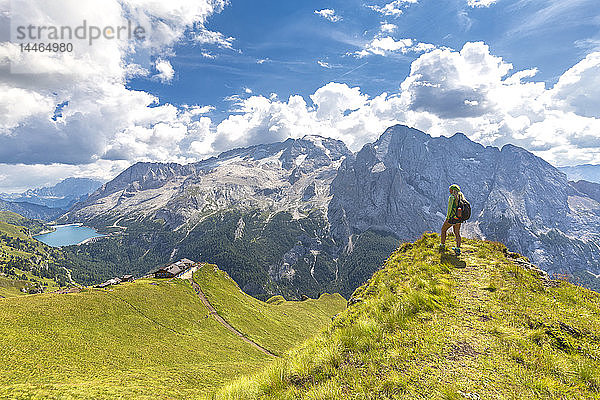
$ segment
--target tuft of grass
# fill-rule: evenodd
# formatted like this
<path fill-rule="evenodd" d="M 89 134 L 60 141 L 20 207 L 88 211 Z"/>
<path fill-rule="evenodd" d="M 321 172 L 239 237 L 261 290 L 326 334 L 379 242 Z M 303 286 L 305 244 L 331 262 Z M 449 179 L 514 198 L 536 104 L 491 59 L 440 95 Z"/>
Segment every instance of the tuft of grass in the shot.
<path fill-rule="evenodd" d="M 276 296 L 273 296 L 266 301 L 267 304 L 276 305 L 282 304 L 285 303 L 285 299 L 283 296 L 279 295 L 274 295 Z"/>

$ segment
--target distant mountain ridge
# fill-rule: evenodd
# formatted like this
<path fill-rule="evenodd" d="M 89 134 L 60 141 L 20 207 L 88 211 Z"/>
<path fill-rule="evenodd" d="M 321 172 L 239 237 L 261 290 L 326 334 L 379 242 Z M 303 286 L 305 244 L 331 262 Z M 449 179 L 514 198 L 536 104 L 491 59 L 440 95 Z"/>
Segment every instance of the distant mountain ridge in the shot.
<path fill-rule="evenodd" d="M 600 184 L 600 165 L 586 164 L 581 165 L 561 167 L 557 168 L 563 173 L 567 174 L 568 179 L 572 181 L 576 181 L 583 180 L 595 183 Z"/>
<path fill-rule="evenodd" d="M 102 182 L 93 179 L 69 177 L 51 187 L 43 187 L 35 189 L 30 189 L 23 193 L 13 194 L 0 194 L 0 198 L 6 201 L 15 202 L 25 202 L 45 206 L 51 208 L 56 208 L 68 210 L 71 206 L 77 202 L 85 199 L 89 194 L 93 192 L 101 186 Z"/>
<path fill-rule="evenodd" d="M 600 202 L 568 181 L 565 175 L 540 158 L 519 147 L 507 145 L 501 149 L 481 146 L 459 133 L 451 137 L 434 137 L 412 128 L 398 125 L 386 130 L 378 140 L 353 155 L 341 141 L 313 136 L 228 151 L 217 157 L 187 165 L 152 163 L 138 163 L 104 185 L 62 218 L 61 222 L 82 222 L 97 227 L 123 229 L 118 243 L 143 256 L 130 259 L 141 269 L 155 266 L 144 264 L 144 258 L 168 261 L 174 257 L 202 258 L 219 264 L 250 294 L 265 297 L 280 293 L 297 297 L 303 294 L 316 295 L 324 291 L 339 291 L 348 295 L 378 268 L 400 240 L 414 240 L 425 231 L 438 231 L 444 219 L 450 183 L 458 183 L 473 205 L 473 218 L 464 227 L 465 234 L 505 242 L 510 249 L 523 253 L 547 271 L 586 277 L 589 287 L 600 287 L 585 271 L 600 274 Z"/>
<path fill-rule="evenodd" d="M 25 202 L 17 202 L 0 200 L 0 211 L 6 211 L 13 212 L 30 219 L 38 219 L 46 221 L 51 221 L 65 213 L 66 210 L 58 208 L 52 208 L 42 205 Z"/>
<path fill-rule="evenodd" d="M 209 212 L 230 206 L 242 207 L 248 209 L 253 207 L 295 210 L 294 202 L 300 198 L 315 197 L 314 205 L 327 196 L 326 191 L 342 158 L 352 154 L 341 141 L 307 136 L 301 139 L 289 139 L 284 142 L 231 150 L 206 160 L 186 165 L 171 163 L 137 163 L 126 170 L 91 194 L 86 201 L 76 205 L 66 218 L 67 221 L 93 218 L 101 214 L 110 218 L 132 213 L 163 218 L 173 230 L 188 222 L 189 214 L 199 210 Z"/>

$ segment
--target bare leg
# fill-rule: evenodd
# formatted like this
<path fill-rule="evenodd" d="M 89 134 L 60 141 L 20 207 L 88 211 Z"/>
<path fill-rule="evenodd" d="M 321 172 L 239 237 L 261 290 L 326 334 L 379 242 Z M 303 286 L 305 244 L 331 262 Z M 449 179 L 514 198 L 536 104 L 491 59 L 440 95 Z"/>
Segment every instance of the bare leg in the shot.
<path fill-rule="evenodd" d="M 444 245 L 446 241 L 447 231 L 452 225 L 446 221 L 445 221 L 441 229 L 441 244 Z"/>
<path fill-rule="evenodd" d="M 453 229 L 456 241 L 456 247 L 460 248 L 461 246 L 461 239 L 460 230 L 461 224 L 459 223 L 453 225 Z"/>

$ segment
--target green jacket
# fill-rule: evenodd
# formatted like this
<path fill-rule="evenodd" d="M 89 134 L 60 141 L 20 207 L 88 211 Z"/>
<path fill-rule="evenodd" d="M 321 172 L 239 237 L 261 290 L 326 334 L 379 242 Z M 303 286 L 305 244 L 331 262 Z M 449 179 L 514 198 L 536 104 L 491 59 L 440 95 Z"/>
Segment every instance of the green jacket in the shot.
<path fill-rule="evenodd" d="M 456 200 L 454 195 L 450 194 L 448 202 L 448 208 L 446 218 L 447 222 L 456 216 L 456 211 L 458 207 L 458 203 Z"/>

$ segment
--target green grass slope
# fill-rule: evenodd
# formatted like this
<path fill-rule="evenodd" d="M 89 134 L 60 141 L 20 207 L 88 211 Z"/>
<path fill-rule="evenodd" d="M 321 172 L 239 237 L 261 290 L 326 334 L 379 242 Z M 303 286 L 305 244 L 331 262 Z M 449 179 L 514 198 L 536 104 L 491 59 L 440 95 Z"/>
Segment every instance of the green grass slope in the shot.
<path fill-rule="evenodd" d="M 8 211 L 0 211 L 0 221 L 6 223 L 13 225 L 18 226 L 26 227 L 32 235 L 38 234 L 43 231 L 50 230 L 52 229 L 52 227 L 39 220 L 35 220 L 29 219 L 18 214 Z"/>
<path fill-rule="evenodd" d="M 600 399 L 600 294 L 563 282 L 544 280 L 534 272 L 517 265 L 506 253 L 504 246 L 498 243 L 466 240 L 461 258 L 438 251 L 439 236 L 428 234 L 413 244 L 404 244 L 388 258 L 383 268 L 355 292 L 349 308 L 337 316 L 325 332 L 292 351 L 290 356 L 276 362 L 255 375 L 244 377 L 224 387 L 210 397 L 218 399 L 527 399 Z"/>
<path fill-rule="evenodd" d="M 13 279 L 2 276 L 0 276 L 0 298 L 14 297 L 25 294 L 35 287 L 31 282 L 19 279 Z"/>
<path fill-rule="evenodd" d="M 103 289 L 89 289 L 73 294 L 44 294 L 0 299 L 0 339 L 3 348 L 0 352 L 0 399 L 194 399 L 238 376 L 264 366 L 273 360 L 229 331 L 212 318 L 188 281 L 174 280 L 140 280 Z M 339 311 L 340 301 L 334 302 L 338 306 L 327 313 L 323 308 L 326 301 L 320 300 L 308 304 L 304 314 L 296 316 L 299 324 L 305 319 L 303 335 L 292 333 L 291 338 L 272 339 L 283 353 L 298 338 L 316 334 L 323 326 L 308 317 L 313 314 L 323 315 L 319 321 L 329 320 Z M 239 296 L 226 290 L 216 292 L 197 278 L 208 297 L 220 304 L 230 304 L 221 298 Z M 289 335 L 276 324 L 283 322 L 277 318 L 279 310 L 268 313 L 272 319 L 264 323 L 274 335 Z M 217 287 L 232 287 L 230 282 L 217 276 L 211 282 Z M 232 320 L 238 330 L 251 332 L 244 319 Z M 261 313 L 271 307 L 278 309 L 277 305 L 262 307 Z M 255 314 L 253 308 L 245 308 L 249 315 Z M 296 310 L 291 303 L 284 311 Z"/>
<path fill-rule="evenodd" d="M 311 299 L 303 301 L 287 301 L 281 296 L 275 296 L 267 302 L 263 302 L 245 294 L 231 278 L 223 271 L 212 265 L 206 264 L 194 274 L 195 281 L 200 285 L 208 300 L 222 317 L 246 336 L 276 355 L 281 355 L 295 345 L 303 341 L 320 329 L 328 325 L 332 316 L 343 310 L 346 306 L 346 301 L 340 294 L 322 294 L 319 299 Z"/>
<path fill-rule="evenodd" d="M 52 292 L 60 289 L 60 287 L 55 280 L 48 278 L 41 277 L 33 275 L 30 271 L 24 271 L 13 267 L 12 271 L 15 275 L 4 276 L 0 276 L 0 298 L 4 298 L 39 293 L 41 289 L 46 292 Z"/>
<path fill-rule="evenodd" d="M 30 220 L 12 212 L 0 212 L 0 296 L 6 297 L 38 292 L 55 290 L 70 283 L 69 272 L 62 251 L 48 246 L 31 237 L 32 231 L 40 231 L 49 227 L 38 221 Z"/>

